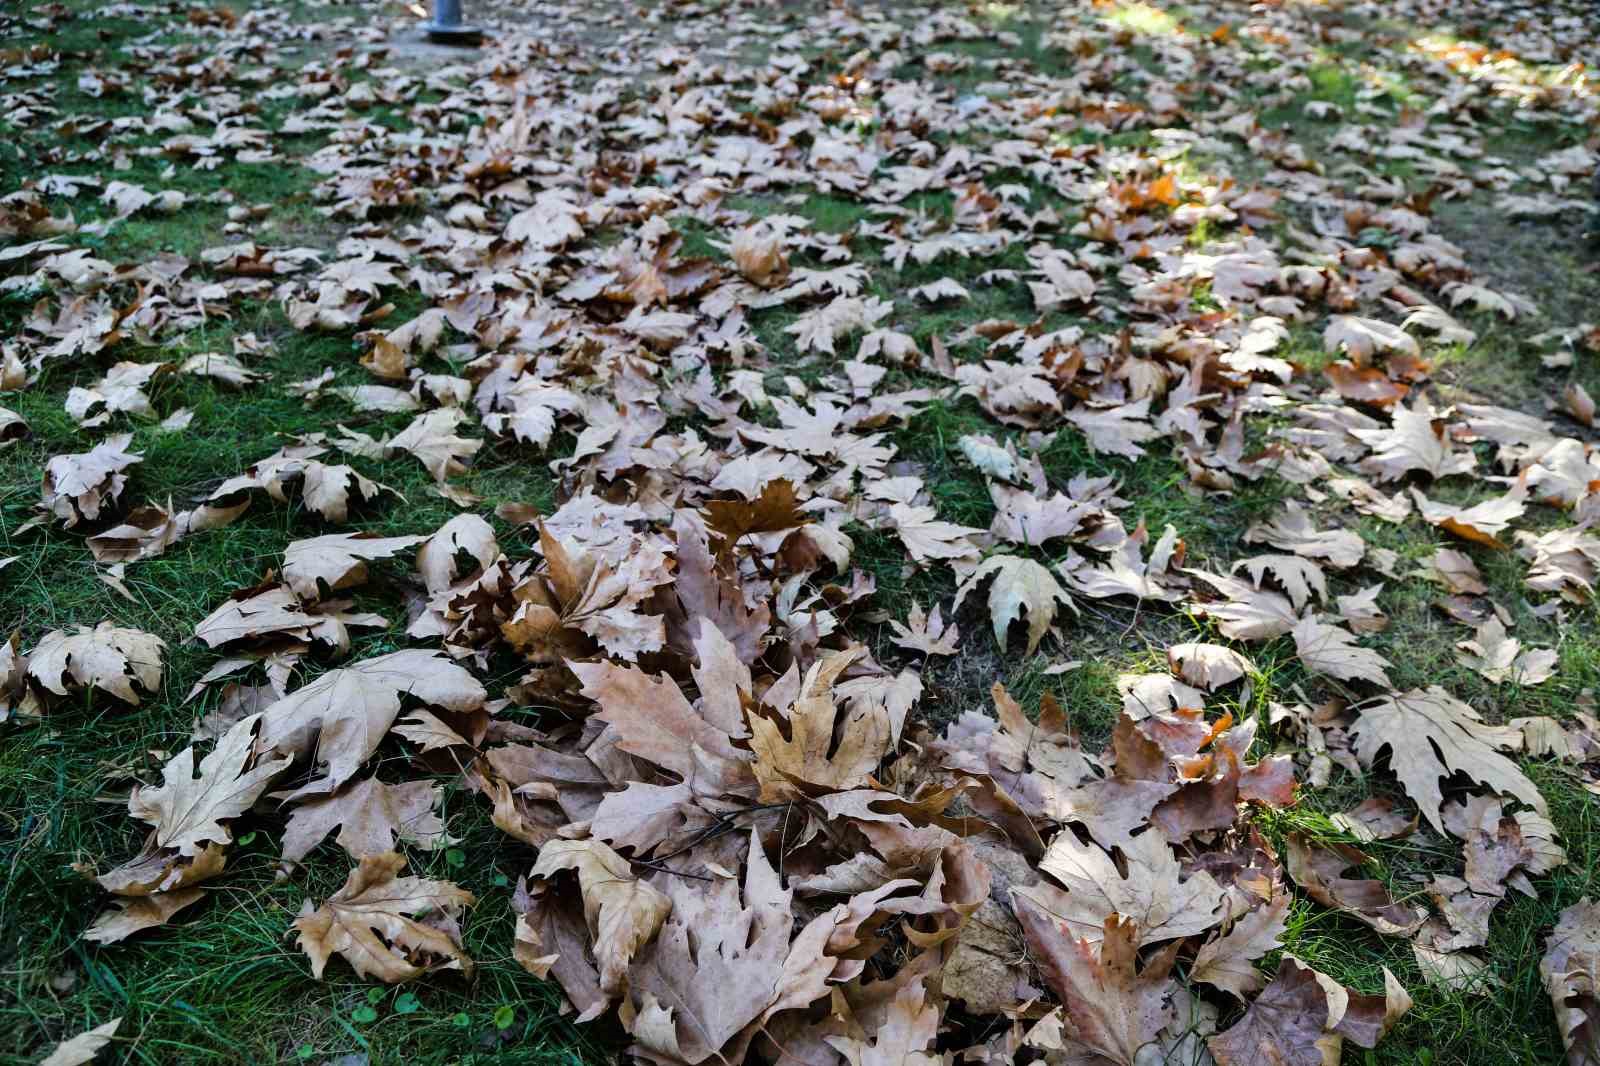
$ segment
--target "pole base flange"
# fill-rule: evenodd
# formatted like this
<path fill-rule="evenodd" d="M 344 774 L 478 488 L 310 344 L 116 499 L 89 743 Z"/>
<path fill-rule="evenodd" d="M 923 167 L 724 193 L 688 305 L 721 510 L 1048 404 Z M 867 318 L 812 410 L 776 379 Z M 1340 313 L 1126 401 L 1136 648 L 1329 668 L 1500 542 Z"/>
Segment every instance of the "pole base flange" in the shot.
<path fill-rule="evenodd" d="M 421 29 L 430 40 L 438 43 L 465 46 L 476 46 L 483 41 L 483 31 L 479 28 L 464 24 L 444 25 L 431 21 L 421 23 Z"/>

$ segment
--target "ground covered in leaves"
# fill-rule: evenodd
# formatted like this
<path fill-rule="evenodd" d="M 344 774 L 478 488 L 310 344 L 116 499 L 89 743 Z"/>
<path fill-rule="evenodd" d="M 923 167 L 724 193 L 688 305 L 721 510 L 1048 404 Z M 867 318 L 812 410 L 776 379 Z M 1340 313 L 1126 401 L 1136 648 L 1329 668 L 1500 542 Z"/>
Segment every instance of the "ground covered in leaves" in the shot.
<path fill-rule="evenodd" d="M 962 4 L 547 3 L 471 10 L 491 32 L 475 52 L 424 45 L 399 5 L 56 1 L 0 14 L 0 811 L 0 1058 L 7 1062 L 601 1062 L 1199 1064 L 1600 1063 L 1599 728 L 1597 321 L 1600 18 L 1590 4 L 1468 1 Z"/>

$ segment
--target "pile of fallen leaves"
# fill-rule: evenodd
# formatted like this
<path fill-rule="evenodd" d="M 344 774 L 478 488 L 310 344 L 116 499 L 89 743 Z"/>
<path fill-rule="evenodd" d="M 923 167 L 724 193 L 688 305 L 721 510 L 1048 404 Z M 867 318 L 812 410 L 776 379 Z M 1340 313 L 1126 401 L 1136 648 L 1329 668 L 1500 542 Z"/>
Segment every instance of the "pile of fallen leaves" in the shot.
<path fill-rule="evenodd" d="M 1514 551 L 1542 614 L 1589 603 L 1600 564 L 1600 456 L 1572 425 L 1594 419 L 1580 388 L 1554 420 L 1488 404 L 1445 403 L 1429 386 L 1435 352 L 1474 337 L 1452 312 L 1464 304 L 1515 317 L 1521 299 L 1484 288 L 1429 220 L 1432 201 L 1490 189 L 1525 216 L 1575 212 L 1596 152 L 1567 150 L 1523 168 L 1483 158 L 1475 115 L 1496 102 L 1596 121 L 1596 82 L 1581 70 L 1549 83 L 1423 38 L 1406 59 L 1438 106 L 1382 131 L 1349 114 L 1322 162 L 1216 89 L 1226 81 L 1276 92 L 1315 61 L 1293 5 L 1226 5 L 1229 31 L 1157 41 L 1170 80 L 1131 59 L 1124 32 L 1086 7 L 1041 42 L 1077 58 L 1065 76 L 1022 73 L 1001 92 L 960 93 L 932 76 L 964 61 L 945 47 L 991 34 L 963 10 L 817 10 L 758 62 L 706 61 L 648 24 L 624 31 L 599 71 L 582 48 L 506 32 L 454 80 L 401 73 L 348 84 L 333 61 L 297 73 L 291 131 L 329 134 L 311 157 L 328 214 L 351 227 L 333 251 L 236 243 L 130 265 L 98 259 L 44 198 L 97 183 L 47 175 L 3 200 L 8 286 L 49 291 L 4 349 L 5 388 L 25 388 L 51 365 L 104 368 L 63 400 L 87 447 L 49 460 L 35 524 L 79 532 L 108 577 L 259 508 L 297 504 L 325 531 L 294 542 L 261 581 L 218 604 L 192 635 L 216 656 L 196 688 L 224 691 L 185 749 L 128 800 L 146 845 L 114 869 L 89 871 L 112 899 L 84 936 L 108 944 L 168 922 L 223 877 L 239 820 L 281 819 L 286 874 L 332 834 L 353 867 L 342 890 L 307 902 L 292 927 L 317 977 L 335 960 L 390 983 L 472 966 L 458 925 L 474 897 L 454 884 L 408 876 L 398 846 L 437 850 L 452 841 L 436 809 L 445 780 L 469 784 L 502 831 L 538 852 L 516 894 L 515 957 L 588 1020 L 612 1014 L 651 1063 L 792 1062 L 1337 1063 L 1344 1042 L 1372 1048 L 1411 1003 L 1397 979 L 1363 994 L 1279 951 L 1295 893 L 1409 944 L 1427 980 L 1472 986 L 1496 905 L 1566 861 L 1543 798 L 1513 756 L 1557 759 L 1594 774 L 1600 722 L 1533 717 L 1492 724 L 1441 686 L 1399 691 L 1364 638 L 1387 624 L 1378 596 L 1399 560 L 1327 515 L 1432 524 L 1458 540 L 1424 568 L 1461 631 L 1461 660 L 1496 684 L 1549 680 L 1556 652 L 1523 646 L 1486 592 L 1473 553 Z M 276 382 L 314 402 L 412 417 L 382 439 L 345 425 L 295 440 L 192 501 L 139 499 L 128 418 L 191 419 L 152 407 L 151 382 L 180 373 L 251 389 L 272 376 L 271 352 L 253 339 L 177 362 L 126 362 L 118 350 L 171 338 L 243 299 L 277 301 L 298 330 L 355 332 L 368 383 Z M 1195 616 L 1218 640 L 1167 647 L 1168 671 L 1126 676 L 1110 746 L 1092 751 L 1049 697 L 1032 717 L 1004 689 L 937 728 L 917 713 L 928 665 L 961 649 L 957 612 L 986 614 L 1001 647 L 1071 649 L 1076 616 L 1100 600 Z M 1171 453 L 1198 494 L 1277 477 L 1292 499 L 1251 526 L 1232 565 L 1192 566 L 1180 531 L 1126 521 L 1129 488 L 1103 476 L 1052 480 L 1038 457 L 1062 433 L 1107 456 Z M 27 720 L 72 697 L 138 704 L 162 687 L 165 646 L 154 635 L 105 623 L 0 646 L 0 710 Z M 1368 800 L 1337 819 L 1356 840 L 1452 840 L 1462 865 L 1426 884 L 1426 908 L 1362 874 L 1364 853 L 1292 834 L 1274 848 L 1258 819 L 1344 772 L 1392 777 L 1410 803 Z M 951 444 L 985 478 L 996 514 L 987 530 L 951 522 L 889 433 L 935 402 L 969 397 L 995 426 Z M 509 554 L 460 479 L 487 437 L 556 457 L 561 504 L 546 514 L 507 504 L 498 516 L 537 535 L 537 551 Z M 1595 1051 L 1600 919 L 1583 903 L 1553 931 L 1544 970 L 1574 1062 Z M 237 92 L 197 123 L 171 85 L 144 98 L 175 165 L 274 156 Z M 990 260 L 980 284 L 1029 294 L 1034 315 L 917 340 L 920 309 L 974 299 L 955 278 L 886 292 L 874 272 Z M 360 515 L 398 503 L 353 461 L 411 455 L 462 513 L 426 537 L 360 533 Z M 917 605 L 875 652 L 865 641 L 885 610 L 855 552 L 863 532 L 895 537 L 909 567 L 949 573 L 953 602 Z M 839 234 L 782 211 L 755 216 L 738 199 L 801 190 L 863 204 L 869 220 Z M 1317 683 L 1302 703 L 1261 702 L 1249 646 L 1281 639 Z M 352 596 L 382 559 L 408 569 L 401 619 L 356 609 Z M 181 209 L 183 195 L 109 180 L 100 193 L 120 216 Z M 413 647 L 350 662 L 351 629 L 398 623 Z M 1317 323 L 1332 362 L 1315 372 L 1284 357 L 1292 326 Z M 1258 182 L 1194 174 L 1183 153 L 1261 161 Z M 412 107 L 405 132 L 362 119 L 373 104 L 407 104 L 432 85 L 446 98 Z M 769 352 L 752 319 L 784 311 L 799 364 Z M 1434 180 L 1424 195 L 1367 168 L 1400 157 Z M 396 326 L 384 299 L 402 287 L 424 294 L 429 309 Z M 1059 134 L 1153 131 L 1155 151 Z M 253 13 L 207 29 L 221 40 L 274 31 Z M 714 233 L 719 259 L 685 254 L 684 222 Z M 1587 325 L 1557 338 L 1556 362 L 1600 341 Z M 502 656 L 522 664 L 503 692 L 480 681 Z M 949 217 L 906 205 L 931 189 L 954 195 Z M 1440 487 L 1483 483 L 1496 494 L 1468 507 Z M 409 756 L 404 781 L 379 779 L 379 754 Z M 537 729 L 500 714 L 509 706 L 544 708 Z M 800 48 L 839 45 L 837 72 Z M 1142 85 L 1142 103 L 1108 89 L 1123 77 Z M 0 438 L 27 429 L 0 409 Z M 337 665 L 297 684 L 311 660 Z"/>

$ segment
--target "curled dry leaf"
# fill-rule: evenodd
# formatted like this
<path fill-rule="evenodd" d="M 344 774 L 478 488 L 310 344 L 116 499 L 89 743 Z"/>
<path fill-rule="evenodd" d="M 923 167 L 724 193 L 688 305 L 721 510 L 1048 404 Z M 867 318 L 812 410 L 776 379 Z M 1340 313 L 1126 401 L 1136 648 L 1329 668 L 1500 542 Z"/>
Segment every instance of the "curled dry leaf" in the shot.
<path fill-rule="evenodd" d="M 80 627 L 72 634 L 59 630 L 47 634 L 29 654 L 27 660 L 27 676 L 53 695 L 64 696 L 73 690 L 98 690 L 134 706 L 161 688 L 165 642 L 152 634 L 103 622 L 94 628 Z"/>
<path fill-rule="evenodd" d="M 1585 1066 L 1600 1061 L 1600 975 L 1600 907 L 1586 898 L 1562 911 L 1549 937 L 1540 965 L 1540 972 L 1555 1012 L 1558 1029 L 1567 1052 L 1567 1061 L 1575 1066 Z"/>
<path fill-rule="evenodd" d="M 127 482 L 127 470 L 142 461 L 142 453 L 127 451 L 133 434 L 125 433 L 110 437 L 87 453 L 53 456 L 45 467 L 41 507 L 70 528 L 82 521 L 99 519 L 102 511 L 116 503 Z"/>
<path fill-rule="evenodd" d="M 463 950 L 455 920 L 461 911 L 475 902 L 472 894 L 449 882 L 398 876 L 405 867 L 405 859 L 395 852 L 364 856 L 342 887 L 317 908 L 307 899 L 293 925 L 300 946 L 311 960 L 313 975 L 320 979 L 332 955 L 344 956 L 358 975 L 392 983 L 410 980 L 436 969 L 459 970 L 470 977 L 475 965 Z"/>
<path fill-rule="evenodd" d="M 1426 912 L 1396 902 L 1381 881 L 1345 877 L 1344 872 L 1350 868 L 1366 865 L 1370 860 L 1364 853 L 1345 845 L 1320 845 L 1310 842 L 1302 834 L 1294 833 L 1287 836 L 1287 860 L 1290 877 L 1309 895 L 1325 905 L 1350 915 L 1386 935 L 1409 936 L 1421 926 Z"/>
<path fill-rule="evenodd" d="M 610 998 L 620 994 L 626 986 L 629 963 L 641 947 L 652 939 L 672 909 L 672 902 L 659 891 L 634 876 L 628 862 L 601 841 L 591 840 L 552 840 L 544 845 L 530 876 L 548 879 L 564 869 L 577 872 L 593 953 L 599 968 L 601 991 Z"/>

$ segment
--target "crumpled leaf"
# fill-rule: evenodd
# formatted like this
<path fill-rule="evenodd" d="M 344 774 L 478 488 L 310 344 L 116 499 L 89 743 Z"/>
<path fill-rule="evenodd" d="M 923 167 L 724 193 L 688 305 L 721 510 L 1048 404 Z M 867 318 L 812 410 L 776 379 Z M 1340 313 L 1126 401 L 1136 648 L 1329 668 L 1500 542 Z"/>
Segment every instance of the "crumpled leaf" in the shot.
<path fill-rule="evenodd" d="M 552 840 L 544 845 L 530 876 L 549 879 L 562 870 L 576 870 L 593 951 L 599 966 L 601 990 L 610 997 L 620 994 L 626 989 L 628 964 L 641 947 L 652 939 L 673 907 L 668 897 L 635 877 L 627 861 L 599 840 Z"/>
<path fill-rule="evenodd" d="M 313 976 L 320 979 L 334 953 L 346 958 L 358 975 L 392 983 L 410 980 L 434 970 L 460 970 L 470 978 L 475 965 L 462 948 L 454 918 L 475 901 L 472 894 L 449 882 L 397 876 L 405 867 L 405 859 L 394 851 L 362 857 L 343 887 L 316 908 L 308 898 L 293 923 L 299 945 L 311 960 Z"/>
<path fill-rule="evenodd" d="M 132 706 L 139 706 L 142 696 L 154 695 L 160 688 L 163 675 L 163 654 L 167 645 L 160 638 L 140 630 L 119 627 L 108 621 L 91 628 L 81 626 L 72 634 L 59 630 L 48 633 L 27 656 L 27 676 L 55 695 L 64 696 L 74 689 L 95 689 L 111 695 Z"/>

